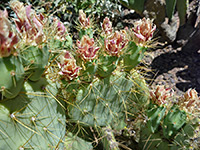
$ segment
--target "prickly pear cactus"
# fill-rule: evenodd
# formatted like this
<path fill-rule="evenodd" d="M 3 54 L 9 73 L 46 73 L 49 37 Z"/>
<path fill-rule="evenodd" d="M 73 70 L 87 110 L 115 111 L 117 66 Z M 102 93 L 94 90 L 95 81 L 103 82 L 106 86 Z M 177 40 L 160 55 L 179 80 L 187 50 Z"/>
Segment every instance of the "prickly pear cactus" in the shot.
<path fill-rule="evenodd" d="M 1 149 L 24 149 L 28 148 L 35 149 L 63 149 L 63 142 L 65 135 L 65 111 L 63 107 L 60 103 L 61 103 L 56 97 L 57 92 L 56 85 L 50 84 L 46 80 L 41 78 L 38 82 L 25 82 L 23 89 L 18 96 L 12 99 L 5 99 L 0 102 L 0 118 L 1 122 L 0 129 L 0 145 Z"/>
<path fill-rule="evenodd" d="M 134 113 L 136 114 L 147 105 L 149 100 L 148 87 L 143 77 L 136 71 L 132 71 L 140 62 L 144 55 L 144 53 L 148 46 L 155 28 L 151 20 L 144 19 L 136 24 L 138 29 L 117 31 L 113 32 L 111 23 L 107 17 L 106 17 L 102 25 L 103 30 L 99 41 L 102 43 L 98 45 L 94 39 L 87 34 L 81 35 L 81 39 L 76 41 L 76 45 L 75 50 L 69 51 L 70 50 L 65 50 L 59 55 L 54 70 L 57 70 L 60 80 L 62 84 L 62 94 L 67 100 L 67 108 L 68 122 L 85 130 L 86 128 L 91 127 L 98 133 L 105 133 L 102 128 L 110 126 L 112 128 L 118 130 L 122 129 L 126 126 L 127 112 L 134 108 L 128 106 L 131 102 L 135 103 L 135 108 Z M 112 147 L 112 141 L 104 139 L 103 144 L 104 148 Z M 150 25 L 146 32 L 149 33 L 144 33 L 144 28 L 143 23 Z M 118 149 L 118 145 L 117 143 L 114 149 Z M 75 131 L 75 129 L 71 129 L 70 132 Z M 137 52 L 136 57 L 134 54 L 136 50 Z M 102 136 L 101 134 L 98 134 L 97 137 Z M 128 60 L 125 56 L 132 59 Z M 112 135 L 114 141 L 114 135 Z"/>
<path fill-rule="evenodd" d="M 49 60 L 49 52 L 47 44 L 45 41 L 46 34 L 44 36 L 43 15 L 36 15 L 35 11 L 29 6 L 25 6 L 18 1 L 11 1 L 10 6 L 15 12 L 18 19 L 14 19 L 18 34 L 17 34 L 12 30 L 10 21 L 8 19 L 7 11 L 0 11 L 0 16 L 1 20 L 0 25 L 1 38 L 0 55 L 0 67 L 2 71 L 0 84 L 1 88 L 0 113 L 0 145 L 1 149 L 64 149 L 64 141 L 66 128 L 65 125 L 65 104 L 59 99 L 57 97 L 59 87 L 57 83 L 52 83 L 44 73 Z M 43 74 L 45 78 L 41 78 Z"/>
<path fill-rule="evenodd" d="M 80 9 L 79 16 L 79 38 L 74 45 L 72 39 L 66 31 L 64 24 L 56 18 L 51 17 L 46 19 L 42 14 L 38 14 L 29 6 L 24 6 L 20 1 L 11 1 L 10 6 L 16 14 L 14 21 L 17 31 L 18 38 L 11 29 L 6 10 L 0 12 L 2 20 L 0 25 L 4 26 L 6 30 L 2 29 L 3 37 L 0 54 L 0 68 L 5 71 L 2 75 L 4 80 L 0 82 L 2 98 L 0 102 L 0 146 L 4 149 L 64 149 L 64 141 L 67 148 L 79 149 L 77 143 L 81 143 L 88 149 L 92 148 L 91 139 L 105 137 L 102 141 L 104 149 L 119 149 L 112 129 L 119 130 L 125 127 L 129 112 L 132 111 L 133 115 L 138 115 L 149 103 L 149 98 L 148 87 L 143 77 L 135 69 L 142 59 L 147 49 L 151 43 L 151 39 L 156 28 L 153 24 L 151 20 L 145 18 L 135 23 L 135 27 L 130 30 L 126 29 L 118 31 L 113 31 L 112 24 L 107 17 L 103 21 L 101 34 L 94 38 L 94 29 L 92 21 Z M 172 113 L 164 122 L 171 125 L 166 131 L 166 135 L 173 136 L 176 132 L 171 133 L 171 131 L 178 130 L 182 127 L 184 123 L 177 127 L 170 124 L 171 123 L 170 116 L 175 116 Z M 66 128 L 66 122 L 68 127 L 76 125 L 82 129 L 89 130 L 94 129 L 84 137 L 76 137 L 80 134 L 71 128 Z M 153 127 L 155 132 L 161 122 L 162 117 Z M 4 43 L 11 42 L 9 47 Z M 150 116 L 155 113 L 154 111 L 148 115 Z M 181 117 L 177 116 L 175 122 Z M 133 102 L 134 109 L 130 106 Z M 91 138 L 89 142 L 85 139 Z M 158 119 L 152 116 L 153 120 Z"/>
<path fill-rule="evenodd" d="M 147 111 L 148 120 L 146 125 L 142 125 L 141 135 L 139 144 L 141 149 L 164 149 L 168 150 L 181 149 L 198 149 L 199 144 L 196 140 L 195 142 L 194 139 L 199 136 L 199 129 L 200 127 L 199 122 L 199 118 L 194 116 L 199 115 L 199 99 L 197 93 L 194 89 L 189 89 L 177 102 L 173 101 L 172 96 L 172 92 L 170 89 L 166 89 L 162 86 L 158 86 L 155 91 L 156 92 L 151 92 L 151 102 Z"/>

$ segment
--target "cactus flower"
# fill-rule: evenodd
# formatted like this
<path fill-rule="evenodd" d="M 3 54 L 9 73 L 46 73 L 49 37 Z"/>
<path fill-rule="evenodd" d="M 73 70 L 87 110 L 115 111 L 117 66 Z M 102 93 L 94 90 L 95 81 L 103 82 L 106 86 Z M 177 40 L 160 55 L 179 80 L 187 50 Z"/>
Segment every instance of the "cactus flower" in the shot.
<path fill-rule="evenodd" d="M 56 31 L 57 33 L 56 34 L 58 39 L 61 39 L 59 38 L 64 39 L 66 35 L 66 29 L 63 23 L 56 18 L 54 18 L 53 21 L 55 25 L 57 30 Z"/>
<path fill-rule="evenodd" d="M 96 56 L 97 52 L 99 49 L 99 47 L 95 47 L 95 43 L 93 38 L 89 38 L 89 36 L 88 35 L 84 35 L 81 39 L 81 41 L 77 40 L 76 45 L 77 43 L 78 48 L 77 53 L 80 54 L 83 59 L 88 61 L 93 60 Z"/>
<path fill-rule="evenodd" d="M 79 10 L 79 18 L 78 18 L 81 25 L 81 27 L 86 28 L 90 26 L 90 21 L 89 16 L 87 19 L 85 12 L 84 14 L 83 10 Z"/>
<path fill-rule="evenodd" d="M 18 1 L 11 1 L 10 4 L 11 7 L 16 14 L 18 18 L 14 20 L 18 31 L 23 34 L 22 35 L 23 39 L 24 39 L 29 43 L 34 43 L 39 44 L 44 41 L 43 24 L 44 17 L 40 14 L 41 15 L 36 15 L 35 11 L 32 8 L 31 10 L 31 5 L 24 7 L 23 3 L 22 3 Z"/>
<path fill-rule="evenodd" d="M 132 28 L 133 32 L 133 38 L 134 42 L 138 44 L 145 45 L 150 41 L 153 36 L 153 34 L 156 29 L 156 25 L 153 24 L 153 20 L 151 20 L 148 18 L 149 19 L 144 18 L 143 19 L 135 22 L 134 24 L 134 28 Z"/>
<path fill-rule="evenodd" d="M 102 28 L 105 34 L 108 35 L 112 33 L 112 22 L 108 19 L 110 18 L 106 17 L 105 18 L 103 21 Z"/>
<path fill-rule="evenodd" d="M 165 104 L 167 104 L 167 100 L 173 95 L 171 88 L 166 88 L 165 90 L 164 86 L 157 86 L 155 90 L 156 91 L 151 91 L 150 93 L 151 99 L 152 99 L 154 103 L 158 104 L 159 106 Z"/>
<path fill-rule="evenodd" d="M 0 57 L 7 57 L 12 53 L 13 47 L 16 43 L 18 43 L 19 40 L 12 30 L 11 27 L 11 23 L 8 19 L 8 14 L 6 10 L 2 11 L 1 9 L 0 11 Z"/>
<path fill-rule="evenodd" d="M 69 51 L 65 51 L 65 53 L 62 53 L 64 54 L 60 56 L 60 63 L 59 61 L 58 65 L 60 69 L 60 72 L 59 73 L 62 77 L 63 78 L 66 80 L 72 80 L 78 77 L 79 70 L 82 69 L 76 65 L 76 61 L 73 56 Z"/>
<path fill-rule="evenodd" d="M 123 29 L 122 31 L 118 32 L 120 31 L 115 31 L 115 33 L 110 36 L 111 37 L 106 38 L 104 42 L 105 46 L 105 49 L 110 55 L 115 56 L 119 56 L 122 49 L 124 48 L 128 41 L 126 37 L 126 33 Z"/>
<path fill-rule="evenodd" d="M 200 97 L 199 99 L 198 94 L 195 89 L 188 89 L 182 97 L 180 97 L 178 104 L 179 105 L 181 109 L 185 110 L 187 112 L 194 114 L 196 112 L 200 112 Z"/>

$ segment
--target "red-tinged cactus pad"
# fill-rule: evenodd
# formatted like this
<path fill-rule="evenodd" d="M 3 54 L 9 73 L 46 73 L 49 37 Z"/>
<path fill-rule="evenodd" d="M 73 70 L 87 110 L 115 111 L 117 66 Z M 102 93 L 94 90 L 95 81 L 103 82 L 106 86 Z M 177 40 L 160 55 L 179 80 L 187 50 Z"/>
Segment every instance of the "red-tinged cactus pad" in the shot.
<path fill-rule="evenodd" d="M 15 56 L 12 55 L 12 56 L 1 58 L 0 59 L 0 67 L 1 73 L 0 78 L 1 76 L 0 82 L 0 86 L 3 97 L 4 96 L 7 98 L 13 98 L 18 95 L 18 94 L 23 86 L 24 79 L 25 77 L 24 68 L 22 64 L 21 60 L 19 57 Z"/>

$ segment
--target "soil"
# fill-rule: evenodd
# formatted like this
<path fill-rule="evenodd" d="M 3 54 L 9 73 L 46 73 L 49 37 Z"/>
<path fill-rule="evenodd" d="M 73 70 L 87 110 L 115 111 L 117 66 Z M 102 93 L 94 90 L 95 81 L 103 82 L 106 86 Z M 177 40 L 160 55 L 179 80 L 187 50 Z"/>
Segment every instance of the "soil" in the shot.
<path fill-rule="evenodd" d="M 167 41 L 161 32 L 159 27 L 157 33 L 158 42 L 162 41 L 161 42 L 163 46 L 159 46 L 147 52 L 147 56 L 144 58 L 145 66 L 152 71 L 148 72 L 146 77 L 149 79 L 149 83 L 151 88 L 155 88 L 156 85 L 164 85 L 168 88 L 172 88 L 174 90 L 177 97 L 181 96 L 182 94 L 190 88 L 195 88 L 199 94 L 200 92 L 200 22 L 200 9 L 199 2 L 192 1 L 190 4 L 189 9 L 187 21 L 183 26 L 177 28 L 176 39 L 170 42 L 163 42 Z M 139 18 L 139 16 L 131 11 L 125 10 L 124 12 L 125 16 L 122 21 L 125 26 L 132 26 L 134 20 Z M 176 22 L 179 22 L 178 17 L 174 17 L 177 19 Z M 194 10 L 193 8 L 197 8 Z"/>
<path fill-rule="evenodd" d="M 173 43 L 165 46 L 161 48 L 156 49 L 149 52 L 149 56 L 146 57 L 145 60 L 151 69 L 153 71 L 149 73 L 152 80 L 152 82 L 150 82 L 151 87 L 155 87 L 157 85 L 165 85 L 168 89 L 168 87 L 173 88 L 176 93 L 177 97 L 183 94 L 183 92 L 184 92 L 190 88 L 195 88 L 200 94 L 200 32 L 199 28 L 195 30 L 193 35 L 188 41 L 185 45 L 178 45 L 177 43 Z"/>

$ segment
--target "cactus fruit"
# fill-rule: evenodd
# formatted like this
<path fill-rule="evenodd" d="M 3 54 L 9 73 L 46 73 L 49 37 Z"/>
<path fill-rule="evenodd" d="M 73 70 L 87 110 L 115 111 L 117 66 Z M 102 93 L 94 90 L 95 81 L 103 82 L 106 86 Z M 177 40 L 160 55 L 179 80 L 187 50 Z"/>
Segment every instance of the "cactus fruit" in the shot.
<path fill-rule="evenodd" d="M 60 54 L 60 63 L 58 64 L 60 69 L 59 75 L 60 74 L 62 79 L 63 77 L 66 80 L 72 80 L 78 76 L 79 71 L 81 68 L 76 65 L 76 61 L 73 56 L 69 51 L 65 51 L 61 56 Z"/>
<path fill-rule="evenodd" d="M 133 32 L 133 39 L 136 44 L 139 45 L 145 46 L 146 45 L 150 42 L 151 42 L 151 38 L 153 37 L 153 34 L 156 29 L 156 25 L 153 24 L 153 20 L 148 19 L 144 18 L 143 19 L 135 22 L 134 24 L 134 28 L 132 28 Z"/>

